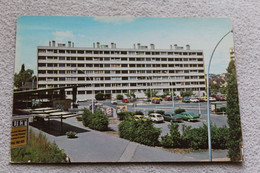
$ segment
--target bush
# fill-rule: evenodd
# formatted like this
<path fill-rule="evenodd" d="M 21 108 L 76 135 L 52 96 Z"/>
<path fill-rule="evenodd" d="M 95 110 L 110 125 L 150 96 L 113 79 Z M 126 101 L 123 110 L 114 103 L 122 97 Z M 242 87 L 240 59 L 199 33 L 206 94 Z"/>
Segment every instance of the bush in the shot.
<path fill-rule="evenodd" d="M 156 113 L 160 113 L 158 114 L 164 115 L 165 111 L 161 110 L 157 110 Z"/>
<path fill-rule="evenodd" d="M 161 139 L 161 145 L 166 148 L 177 148 L 181 147 L 181 137 L 179 129 L 178 130 L 179 126 L 178 123 L 176 123 L 170 122 L 172 123 L 168 125 L 168 127 L 170 130 L 170 137 L 168 134 L 164 136 L 161 137 L 162 141 Z"/>
<path fill-rule="evenodd" d="M 63 150 L 59 149 L 59 148 L 55 143 L 51 143 L 47 140 L 45 136 L 40 133 L 37 135 L 30 130 L 29 133 L 29 141 L 28 145 L 11 149 L 11 161 L 18 163 L 29 163 L 27 162 L 36 163 L 65 163 L 66 161 L 66 155 Z"/>
<path fill-rule="evenodd" d="M 137 111 L 136 110 L 135 115 L 144 115 L 142 111 Z"/>
<path fill-rule="evenodd" d="M 175 114 L 179 114 L 183 112 L 187 112 L 185 111 L 187 110 L 183 109 L 179 108 L 181 109 L 176 109 L 175 112 Z"/>
<path fill-rule="evenodd" d="M 90 110 L 85 109 L 82 116 L 82 122 L 84 126 L 87 126 L 92 129 L 96 130 L 103 131 L 107 130 L 109 122 L 108 118 L 107 116 L 103 114 L 103 112 L 99 110 L 95 111 L 94 115 Z"/>
<path fill-rule="evenodd" d="M 96 100 L 105 100 L 105 94 L 101 93 L 97 93 L 95 96 Z"/>
<path fill-rule="evenodd" d="M 72 131 L 68 131 L 70 132 L 66 132 L 67 137 L 70 138 L 75 138 L 77 133 Z"/>
<path fill-rule="evenodd" d="M 150 114 L 156 112 L 153 110 L 149 110 L 148 113 L 149 116 Z"/>
<path fill-rule="evenodd" d="M 154 127 L 151 121 L 135 121 L 123 120 L 119 125 L 119 136 L 122 138 L 139 143 L 150 146 L 155 146 L 160 144 L 158 139 L 161 133 L 161 130 L 157 128 Z"/>
<path fill-rule="evenodd" d="M 196 150 L 199 149 L 207 149 L 208 147 L 208 129 L 207 125 L 203 124 L 204 125 L 198 128 L 191 128 L 191 126 L 182 125 L 182 129 L 183 133 L 181 136 L 178 129 L 179 125 L 176 123 L 172 123 L 168 126 L 170 130 L 170 135 L 168 134 L 164 136 L 161 137 L 161 145 L 166 148 L 179 148 L 177 147 L 186 148 L 192 148 Z M 211 124 L 211 136 L 212 148 L 215 149 L 227 149 L 228 135 L 228 128 L 224 126 L 225 127 L 217 127 L 216 125 L 212 126 Z"/>
<path fill-rule="evenodd" d="M 120 120 L 124 120 L 129 119 L 133 116 L 136 115 L 135 112 L 121 112 L 117 113 L 117 115 L 119 119 Z"/>
<path fill-rule="evenodd" d="M 124 98 L 123 95 L 119 94 L 116 96 L 117 101 L 118 100 L 122 100 Z"/>
<path fill-rule="evenodd" d="M 95 110 L 94 117 L 91 121 L 88 126 L 92 129 L 96 130 L 103 131 L 107 130 L 108 128 L 109 121 L 107 116 L 103 114 L 103 112 L 99 110 L 97 110 L 96 112 Z"/>
<path fill-rule="evenodd" d="M 84 111 L 82 115 L 82 121 L 83 125 L 87 127 L 88 125 L 89 123 L 90 125 L 92 118 L 93 120 L 93 115 L 91 111 L 87 109 L 84 109 Z"/>

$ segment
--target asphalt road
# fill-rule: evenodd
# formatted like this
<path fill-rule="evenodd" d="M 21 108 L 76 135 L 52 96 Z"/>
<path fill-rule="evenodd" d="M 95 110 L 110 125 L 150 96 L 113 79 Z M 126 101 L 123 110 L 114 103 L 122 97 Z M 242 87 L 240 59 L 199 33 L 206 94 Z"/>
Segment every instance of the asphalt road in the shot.
<path fill-rule="evenodd" d="M 201 115 L 199 120 L 194 122 L 183 121 L 182 123 L 179 123 L 179 129 L 182 133 L 182 125 L 192 126 L 193 128 L 197 128 L 203 125 L 203 124 L 207 124 L 207 104 L 206 102 L 196 103 L 183 103 L 179 101 L 175 101 L 175 109 L 182 108 L 189 112 L 194 112 L 192 113 L 198 114 L 199 112 L 199 108 L 201 111 Z M 166 112 L 172 112 L 172 101 L 162 101 L 161 104 L 148 104 L 144 101 L 140 101 L 138 100 L 136 106 L 133 105 L 133 103 L 125 103 L 127 104 L 120 102 L 119 100 L 117 105 L 113 105 L 110 100 L 105 100 L 107 101 L 97 101 L 100 103 L 107 106 L 114 107 L 114 108 L 118 105 L 127 105 L 127 111 L 131 111 L 140 110 L 146 114 L 147 116 L 148 111 L 151 110 L 163 110 Z M 212 112 L 210 117 L 213 125 L 215 124 L 219 127 L 228 126 L 227 121 L 227 116 L 225 115 L 218 115 L 213 113 Z M 160 128 L 161 128 L 162 131 L 161 136 L 165 135 L 170 132 L 169 131 L 168 126 L 170 122 L 165 121 L 162 123 L 154 123 L 155 127 Z M 81 108 L 84 107 L 88 107 L 92 103 L 90 102 L 80 102 L 79 105 Z M 117 126 L 119 122 L 115 124 L 111 124 L 111 128 L 116 131 L 118 131 Z M 225 103 L 220 105 L 220 106 L 225 104 Z"/>

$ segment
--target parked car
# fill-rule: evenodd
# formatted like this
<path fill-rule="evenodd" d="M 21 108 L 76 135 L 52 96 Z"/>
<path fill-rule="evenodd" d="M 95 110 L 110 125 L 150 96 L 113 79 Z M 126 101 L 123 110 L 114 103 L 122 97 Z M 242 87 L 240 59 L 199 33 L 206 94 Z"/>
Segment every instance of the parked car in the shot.
<path fill-rule="evenodd" d="M 199 117 L 200 119 L 200 116 L 195 114 L 191 112 L 183 112 L 179 114 L 176 115 L 179 116 L 184 120 L 191 121 L 197 121 L 198 119 Z"/>
<path fill-rule="evenodd" d="M 183 96 L 182 102 L 186 103 L 190 103 L 190 97 L 189 96 L 185 96 L 184 98 Z"/>
<path fill-rule="evenodd" d="M 149 119 L 147 118 L 142 115 L 134 115 L 133 118 L 135 121 L 142 120 L 143 121 L 147 121 Z"/>
<path fill-rule="evenodd" d="M 164 120 L 163 116 L 160 114 L 156 113 L 152 113 L 149 115 L 149 119 L 152 121 L 157 122 L 163 122 Z"/>
<path fill-rule="evenodd" d="M 152 103 L 159 104 L 160 104 L 160 99 L 152 99 Z"/>
<path fill-rule="evenodd" d="M 190 102 L 194 103 L 199 102 L 198 98 L 195 97 L 191 97 L 190 100 Z"/>
<path fill-rule="evenodd" d="M 117 100 L 113 99 L 111 100 L 111 104 L 117 104 Z"/>
<path fill-rule="evenodd" d="M 163 99 L 166 101 L 172 101 L 172 97 L 168 96 L 167 96 Z"/>
<path fill-rule="evenodd" d="M 205 101 L 204 97 L 199 97 L 197 98 L 199 102 L 205 102 Z"/>
<path fill-rule="evenodd" d="M 181 122 L 182 122 L 182 118 L 179 116 L 178 116 L 171 112 L 165 112 L 165 114 L 163 116 L 165 121 Z"/>
<path fill-rule="evenodd" d="M 129 103 L 129 100 L 127 99 L 123 99 L 122 102 L 125 103 Z"/>
<path fill-rule="evenodd" d="M 128 101 L 133 102 L 137 101 L 136 100 L 136 98 L 132 98 Z"/>
<path fill-rule="evenodd" d="M 212 97 L 209 97 L 209 101 L 212 102 L 216 101 L 216 98 Z"/>
<path fill-rule="evenodd" d="M 215 96 L 217 102 L 218 101 L 225 101 L 226 99 L 225 95 L 223 94 L 219 94 Z"/>

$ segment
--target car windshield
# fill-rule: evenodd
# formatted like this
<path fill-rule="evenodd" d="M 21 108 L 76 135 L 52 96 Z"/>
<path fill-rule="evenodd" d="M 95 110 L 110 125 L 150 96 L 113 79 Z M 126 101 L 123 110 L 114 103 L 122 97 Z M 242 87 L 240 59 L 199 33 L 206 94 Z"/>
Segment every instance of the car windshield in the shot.
<path fill-rule="evenodd" d="M 161 115 L 157 115 L 157 117 L 163 117 Z"/>
<path fill-rule="evenodd" d="M 193 116 L 197 116 L 193 113 L 189 113 L 189 115 Z"/>

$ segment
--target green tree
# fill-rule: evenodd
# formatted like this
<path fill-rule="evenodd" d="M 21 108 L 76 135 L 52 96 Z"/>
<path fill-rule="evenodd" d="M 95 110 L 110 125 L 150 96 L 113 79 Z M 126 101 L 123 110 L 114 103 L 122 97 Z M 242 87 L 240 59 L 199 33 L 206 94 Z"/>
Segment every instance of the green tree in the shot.
<path fill-rule="evenodd" d="M 217 94 L 220 88 L 220 85 L 218 84 L 211 84 L 210 87 L 210 93 L 213 94 Z"/>
<path fill-rule="evenodd" d="M 33 82 L 31 81 L 36 80 L 36 76 L 34 75 L 33 77 L 33 72 L 34 74 L 33 70 L 29 69 L 25 70 L 25 66 L 26 65 L 22 64 L 21 68 L 18 74 L 16 72 L 14 75 L 14 83 L 15 87 L 19 88 L 22 87 L 25 83 L 26 82 Z"/>
<path fill-rule="evenodd" d="M 227 87 L 224 87 L 220 88 L 220 93 L 223 94 L 227 94 Z"/>
<path fill-rule="evenodd" d="M 131 99 L 132 98 L 136 98 L 135 91 L 136 90 L 130 90 L 129 92 L 125 94 L 127 97 Z"/>
<path fill-rule="evenodd" d="M 228 147 L 229 151 L 228 152 L 228 156 L 231 160 L 232 161 L 237 161 L 241 159 L 240 152 L 239 144 L 242 140 L 241 122 L 240 120 L 239 101 L 238 97 L 237 80 L 235 62 L 234 60 L 231 60 L 227 69 L 228 74 L 227 77 L 227 114 L 229 129 L 229 134 Z"/>
<path fill-rule="evenodd" d="M 193 90 L 189 90 L 189 91 L 184 92 L 186 91 L 181 91 L 181 93 L 180 93 L 182 97 L 189 96 L 193 95 Z"/>

